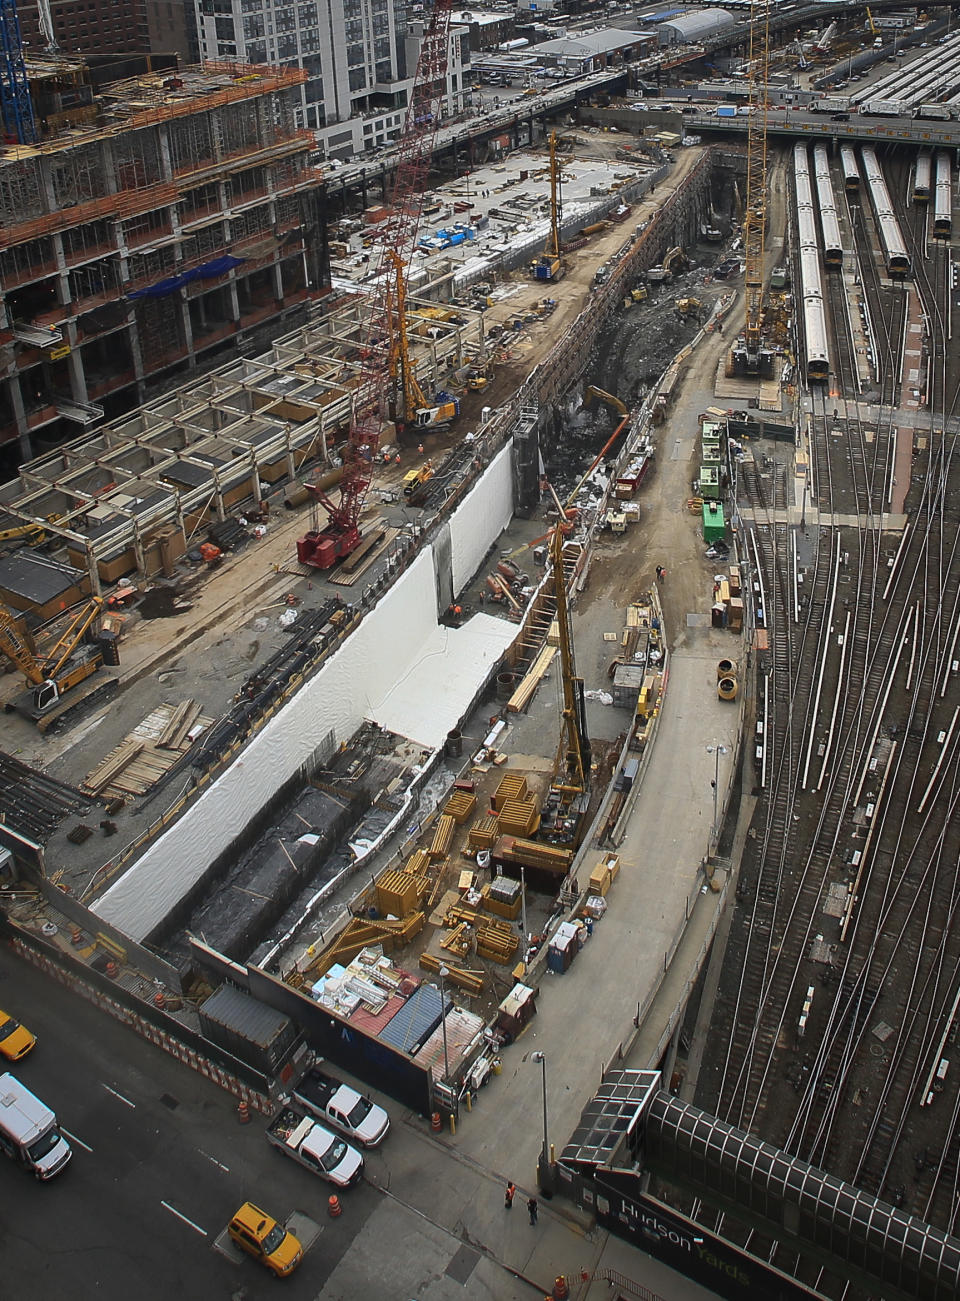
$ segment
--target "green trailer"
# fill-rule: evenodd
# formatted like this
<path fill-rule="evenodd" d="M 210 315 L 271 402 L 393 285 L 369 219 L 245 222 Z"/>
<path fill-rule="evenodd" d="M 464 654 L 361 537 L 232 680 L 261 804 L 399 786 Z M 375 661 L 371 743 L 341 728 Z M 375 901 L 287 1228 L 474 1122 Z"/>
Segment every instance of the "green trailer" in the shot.
<path fill-rule="evenodd" d="M 704 500 L 702 508 L 703 534 L 704 540 L 709 544 L 725 539 L 726 528 L 723 509 L 720 501 L 710 500 Z"/>
<path fill-rule="evenodd" d="M 705 499 L 717 500 L 720 496 L 720 474 L 718 465 L 710 466 L 705 464 L 700 467 L 699 482 L 700 495 Z"/>

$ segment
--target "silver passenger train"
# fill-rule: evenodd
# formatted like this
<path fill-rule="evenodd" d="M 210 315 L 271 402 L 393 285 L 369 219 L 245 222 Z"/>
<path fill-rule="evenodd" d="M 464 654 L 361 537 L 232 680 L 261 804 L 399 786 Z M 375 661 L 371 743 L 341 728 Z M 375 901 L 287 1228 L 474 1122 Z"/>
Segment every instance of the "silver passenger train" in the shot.
<path fill-rule="evenodd" d="M 917 204 L 929 202 L 931 190 L 932 156 L 928 151 L 922 151 L 917 156 L 914 171 L 914 177 L 912 191 L 912 201 Z"/>
<path fill-rule="evenodd" d="M 944 150 L 939 150 L 936 155 L 936 178 L 934 196 L 934 212 L 933 233 L 935 237 L 949 238 L 952 228 L 952 169 L 949 153 Z"/>
<path fill-rule="evenodd" d="M 861 151 L 864 173 L 881 239 L 887 271 L 891 276 L 903 276 L 909 274 L 910 262 L 886 183 L 874 149 L 869 146 L 862 146 Z"/>
<path fill-rule="evenodd" d="M 794 150 L 794 166 L 798 232 L 799 238 L 800 287 L 802 299 L 807 378 L 819 381 L 825 380 L 829 373 L 829 354 L 819 248 L 811 184 L 808 153 L 806 144 L 798 143 Z"/>
<path fill-rule="evenodd" d="M 842 266 L 843 250 L 840 228 L 826 146 L 819 144 L 814 147 L 814 166 L 823 242 L 823 262 L 828 267 Z"/>

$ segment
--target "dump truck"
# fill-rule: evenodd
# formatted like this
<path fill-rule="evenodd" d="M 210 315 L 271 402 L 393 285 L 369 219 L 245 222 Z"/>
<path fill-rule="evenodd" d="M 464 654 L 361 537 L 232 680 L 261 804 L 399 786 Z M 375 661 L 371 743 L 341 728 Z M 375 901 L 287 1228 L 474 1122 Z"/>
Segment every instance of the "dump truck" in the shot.
<path fill-rule="evenodd" d="M 273 1146 L 315 1174 L 339 1187 L 350 1187 L 362 1177 L 364 1158 L 340 1136 L 334 1134 L 305 1111 L 291 1103 L 285 1106 L 267 1128 L 266 1137 Z"/>
<path fill-rule="evenodd" d="M 292 1090 L 294 1100 L 319 1119 L 331 1125 L 365 1148 L 374 1148 L 384 1140 L 390 1128 L 390 1120 L 386 1111 L 366 1097 L 315 1065 Z"/>

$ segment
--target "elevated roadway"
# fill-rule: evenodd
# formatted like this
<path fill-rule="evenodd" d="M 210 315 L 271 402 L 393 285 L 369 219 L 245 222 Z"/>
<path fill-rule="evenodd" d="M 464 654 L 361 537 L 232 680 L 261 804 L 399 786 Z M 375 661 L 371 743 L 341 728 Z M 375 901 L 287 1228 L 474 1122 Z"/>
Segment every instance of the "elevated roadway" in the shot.
<path fill-rule="evenodd" d="M 842 115 L 794 109 L 775 108 L 767 112 L 768 133 L 795 139 L 834 138 L 843 141 L 875 143 L 878 139 L 885 142 L 933 146 L 960 146 L 960 122 L 859 114 L 854 111 Z M 715 134 L 747 140 L 749 116 L 745 114 L 734 117 L 718 117 L 715 112 L 684 113 L 684 122 L 686 133 L 698 135 Z"/>

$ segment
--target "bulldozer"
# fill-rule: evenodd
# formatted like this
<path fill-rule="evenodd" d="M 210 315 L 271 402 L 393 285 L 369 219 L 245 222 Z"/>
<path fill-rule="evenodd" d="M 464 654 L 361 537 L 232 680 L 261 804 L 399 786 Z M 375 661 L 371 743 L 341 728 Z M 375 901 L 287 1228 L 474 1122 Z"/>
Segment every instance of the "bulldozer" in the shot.
<path fill-rule="evenodd" d="M 702 304 L 700 300 L 694 297 L 682 297 L 676 301 L 676 307 L 679 314 L 684 317 L 694 316 L 699 319 L 699 315 L 702 309 Z"/>

